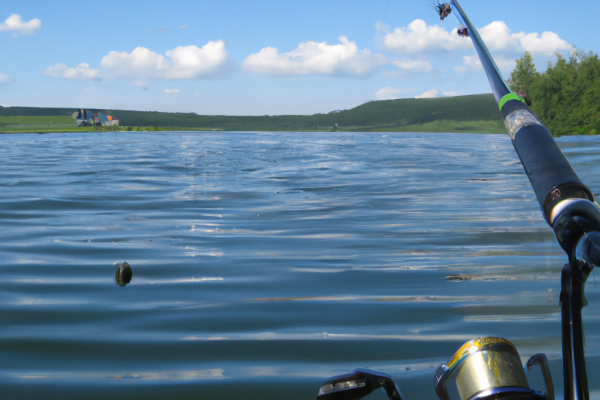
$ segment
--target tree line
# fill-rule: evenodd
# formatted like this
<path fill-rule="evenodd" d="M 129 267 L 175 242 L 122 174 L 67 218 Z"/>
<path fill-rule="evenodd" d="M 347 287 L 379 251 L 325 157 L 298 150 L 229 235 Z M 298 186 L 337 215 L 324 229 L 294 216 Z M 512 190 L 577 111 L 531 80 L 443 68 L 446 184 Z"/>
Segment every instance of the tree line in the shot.
<path fill-rule="evenodd" d="M 517 60 L 516 67 L 512 73 L 508 83 L 512 91 L 519 95 L 547 126 L 554 136 L 600 134 L 600 61 L 597 54 L 592 52 L 586 53 L 579 50 L 574 50 L 568 59 L 558 54 L 556 63 L 550 62 L 545 72 L 541 73 L 537 71 L 530 52 L 526 52 L 524 56 Z"/>

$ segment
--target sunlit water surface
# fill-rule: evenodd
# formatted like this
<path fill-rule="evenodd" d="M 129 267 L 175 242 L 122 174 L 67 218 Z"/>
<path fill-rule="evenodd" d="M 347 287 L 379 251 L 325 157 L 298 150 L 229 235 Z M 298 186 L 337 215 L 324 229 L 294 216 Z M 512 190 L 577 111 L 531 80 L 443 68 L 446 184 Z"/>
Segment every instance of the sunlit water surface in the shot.
<path fill-rule="evenodd" d="M 323 380 L 362 366 L 391 373 L 408 399 L 435 399 L 432 372 L 467 340 L 483 336 L 502 336 L 514 342 L 524 360 L 536 352 L 548 353 L 558 394 L 562 391 L 559 315 L 560 270 L 566 259 L 545 221 L 507 135 L 386 133 L 137 133 L 0 135 L 0 386 L 3 399 L 314 399 Z M 599 196 L 600 137 L 570 137 L 557 140 L 582 179 Z M 590 377 L 600 373 L 600 291 L 593 276 L 586 287 L 590 305 L 584 312 Z M 114 284 L 115 267 L 125 260 L 133 267 L 133 281 L 124 288 Z M 598 395 L 600 381 L 590 378 L 591 388 Z"/>

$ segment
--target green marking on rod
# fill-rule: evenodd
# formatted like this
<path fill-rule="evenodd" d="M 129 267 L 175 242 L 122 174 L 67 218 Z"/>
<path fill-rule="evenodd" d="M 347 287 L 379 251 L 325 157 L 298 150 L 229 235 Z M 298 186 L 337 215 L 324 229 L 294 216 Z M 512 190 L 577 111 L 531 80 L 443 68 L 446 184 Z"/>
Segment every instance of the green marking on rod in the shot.
<path fill-rule="evenodd" d="M 513 93 L 506 94 L 508 95 L 503 96 L 498 105 L 499 105 L 499 109 L 502 110 L 502 108 L 506 102 L 507 102 L 510 100 L 516 100 L 524 102 L 524 100 L 520 98 L 517 94 Z"/>

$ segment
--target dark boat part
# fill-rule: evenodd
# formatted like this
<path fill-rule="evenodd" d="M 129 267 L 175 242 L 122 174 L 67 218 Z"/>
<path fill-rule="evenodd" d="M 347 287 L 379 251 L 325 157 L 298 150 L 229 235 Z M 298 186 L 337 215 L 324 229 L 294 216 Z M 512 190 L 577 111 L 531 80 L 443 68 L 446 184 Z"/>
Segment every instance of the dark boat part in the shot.
<path fill-rule="evenodd" d="M 587 200 L 579 199 L 569 199 L 557 204 L 556 208 L 560 208 L 558 215 L 552 219 L 552 225 L 558 242 L 568 255 L 570 260 L 578 259 L 592 266 L 600 264 L 600 221 L 600 210 L 597 205 Z"/>
<path fill-rule="evenodd" d="M 585 260 L 590 264 L 595 267 L 600 265 L 600 233 L 596 232 L 590 232 L 584 236 L 584 237 L 581 241 L 581 258 Z"/>
<path fill-rule="evenodd" d="M 333 377 L 324 383 L 318 393 L 317 400 L 359 400 L 380 388 L 384 389 L 387 395 L 390 400 L 405 400 L 396 384 L 390 375 L 383 373 L 366 369 L 356 369 L 351 373 Z"/>
<path fill-rule="evenodd" d="M 561 316 L 561 325 L 562 347 L 563 365 L 564 399 L 567 400 L 574 398 L 574 372 L 573 363 L 565 361 L 572 359 L 571 313 L 572 279 L 570 264 L 565 264 L 562 271 L 561 278 L 561 292 L 560 296 Z"/>
<path fill-rule="evenodd" d="M 535 366 L 539 366 L 541 370 L 545 385 L 546 385 L 546 391 L 549 400 L 555 400 L 555 394 L 553 381 L 549 367 L 547 356 L 543 353 L 539 353 L 530 357 L 526 364 L 527 371 L 531 371 Z"/>
<path fill-rule="evenodd" d="M 565 265 L 562 272 L 561 281 L 562 290 L 560 295 L 561 303 L 562 348 L 563 356 L 564 394 L 564 400 L 589 400 L 589 392 L 584 347 L 585 343 L 582 320 L 582 311 L 585 301 L 583 290 L 585 280 L 592 270 L 583 262 L 575 259 Z"/>

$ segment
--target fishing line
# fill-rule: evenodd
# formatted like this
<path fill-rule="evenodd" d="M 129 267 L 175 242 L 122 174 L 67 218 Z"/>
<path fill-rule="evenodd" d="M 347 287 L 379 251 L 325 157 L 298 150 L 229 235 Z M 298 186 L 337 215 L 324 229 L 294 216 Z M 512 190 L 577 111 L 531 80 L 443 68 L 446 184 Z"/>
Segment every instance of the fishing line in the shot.
<path fill-rule="evenodd" d="M 461 25 L 466 26 L 466 24 L 462 17 L 463 16 L 459 13 L 455 11 L 454 14 L 454 15 L 457 19 Z M 455 8 L 456 8 L 455 4 L 451 1 L 450 0 L 451 5 L 455 6 Z"/>
<path fill-rule="evenodd" d="M 390 7 L 391 3 L 392 0 L 388 0 L 387 7 L 386 7 L 383 19 L 383 23 L 385 23 L 385 20 Z"/>

